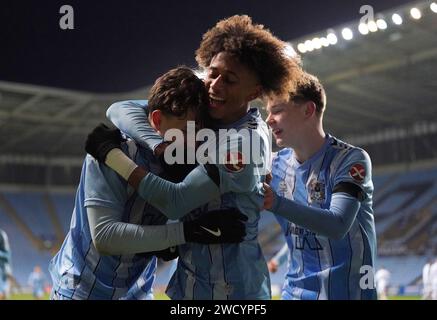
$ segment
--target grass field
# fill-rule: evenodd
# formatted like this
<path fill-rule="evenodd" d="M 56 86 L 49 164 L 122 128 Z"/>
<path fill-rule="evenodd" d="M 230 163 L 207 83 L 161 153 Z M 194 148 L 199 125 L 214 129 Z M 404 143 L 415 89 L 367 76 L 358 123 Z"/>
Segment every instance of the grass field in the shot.
<path fill-rule="evenodd" d="M 393 296 L 389 297 L 389 300 L 419 300 L 422 298 L 419 296 Z M 10 300 L 34 300 L 32 294 L 16 294 L 18 295 L 13 295 Z M 164 293 L 156 293 L 155 295 L 155 299 L 158 300 L 169 300 L 168 296 Z M 48 300 L 49 298 L 49 294 L 45 295 L 43 300 Z M 277 300 L 281 297 L 277 296 L 273 296 L 273 300 Z"/>
<path fill-rule="evenodd" d="M 10 297 L 10 300 L 35 300 L 32 294 L 15 294 Z M 49 294 L 46 294 L 42 300 L 48 300 L 49 298 Z"/>
<path fill-rule="evenodd" d="M 389 296 L 389 300 L 421 300 L 421 296 L 391 296 L 390 298 Z"/>

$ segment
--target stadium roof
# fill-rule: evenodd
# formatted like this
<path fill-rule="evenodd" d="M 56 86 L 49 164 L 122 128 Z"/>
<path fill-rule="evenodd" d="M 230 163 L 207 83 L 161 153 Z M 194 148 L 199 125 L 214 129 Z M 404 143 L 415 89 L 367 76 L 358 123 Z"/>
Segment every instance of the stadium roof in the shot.
<path fill-rule="evenodd" d="M 387 29 L 362 35 L 357 31 L 359 20 L 290 41 L 295 50 L 308 39 L 321 38 L 332 32 L 337 36 L 337 44 L 302 53 L 304 68 L 320 77 L 326 88 L 328 96 L 328 108 L 325 120 L 327 131 L 358 144 L 387 139 L 396 139 L 406 132 L 419 135 L 437 131 L 437 114 L 435 110 L 437 98 L 437 15 L 429 7 L 429 2 L 415 3 L 422 13 L 422 17 L 416 20 L 411 17 L 409 12 L 413 5 L 409 5 L 382 12 L 378 18 L 385 18 Z M 105 109 L 115 100 L 144 98 L 145 89 L 119 94 L 99 94 L 13 83 L 2 81 L 0 85 L 0 144 L 2 152 L 0 158 L 1 163 L 33 163 L 38 164 L 51 163 L 79 165 L 84 154 L 83 145 L 86 133 L 104 118 Z M 354 38 L 348 41 L 341 36 L 341 30 L 348 26 L 354 33 Z M 391 17 L 396 12 L 404 18 L 400 26 L 393 23 Z"/>
<path fill-rule="evenodd" d="M 359 20 L 344 24 L 327 31 L 314 34 L 293 41 L 294 46 L 305 50 L 304 43 L 310 45 L 311 52 L 302 53 L 305 69 L 317 75 L 325 86 L 328 98 L 328 105 L 325 124 L 328 130 L 355 143 L 364 144 L 380 140 L 401 138 L 405 131 L 414 134 L 437 132 L 437 12 L 432 12 L 429 1 L 392 9 L 377 15 L 374 20 L 384 20 L 379 24 L 386 29 L 362 35 L 358 30 Z M 326 37 L 330 32 L 337 36 L 337 44 L 313 50 L 313 39 Z M 353 31 L 353 37 L 350 41 L 343 38 L 342 32 L 346 27 Z M 418 8 L 422 14 L 420 20 L 412 18 L 410 12 L 412 8 Z M 402 24 L 396 25 L 392 19 L 393 14 L 398 14 L 403 20 Z M 432 8 L 437 11 L 437 4 Z"/>
<path fill-rule="evenodd" d="M 61 0 L 45 0 L 41 1 L 10 1 L 0 9 L 0 25 L 2 32 L 2 49 L 0 53 L 0 80 L 91 92 L 108 93 L 132 91 L 150 85 L 161 74 L 179 64 L 195 66 L 194 53 L 198 47 L 203 33 L 215 25 L 218 20 L 237 14 L 249 14 L 254 22 L 264 24 L 282 39 L 291 39 L 359 17 L 363 0 L 297 1 L 271 0 L 267 1 L 239 0 L 201 0 L 179 1 L 175 0 L 143 1 L 133 0 L 73 1 L 69 3 L 74 13 L 74 30 L 61 30 L 59 24 L 61 16 L 60 9 L 66 2 Z M 409 2 L 406 0 L 366 0 L 366 4 L 371 5 L 378 11 Z"/>

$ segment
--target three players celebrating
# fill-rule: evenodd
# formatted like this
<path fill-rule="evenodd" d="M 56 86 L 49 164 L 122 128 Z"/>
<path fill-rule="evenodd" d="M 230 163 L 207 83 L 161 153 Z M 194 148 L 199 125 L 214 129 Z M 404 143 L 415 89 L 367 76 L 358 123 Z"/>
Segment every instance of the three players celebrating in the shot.
<path fill-rule="evenodd" d="M 204 84 L 188 70 L 181 68 L 169 71 L 155 83 L 148 101 L 127 101 L 112 105 L 108 112 L 109 119 L 133 140 L 125 144 L 118 131 L 100 126 L 89 135 L 86 149 L 100 164 L 88 156 L 84 165 L 70 232 L 61 250 L 53 260 L 51 271 L 54 282 L 53 299 L 143 299 L 151 296 L 155 265 L 154 256 L 168 256 L 168 248 L 177 246 L 178 265 L 166 293 L 173 299 L 271 299 L 269 272 L 257 239 L 258 223 L 263 206 L 279 215 L 291 253 L 290 267 L 282 295 L 284 299 L 370 299 L 375 297 L 373 287 L 360 288 L 360 266 L 374 264 L 375 241 L 372 208 L 371 162 L 365 152 L 324 133 L 322 123 L 326 100 L 323 88 L 317 79 L 304 73 L 299 66 L 297 58 L 286 55 L 286 45 L 262 26 L 254 24 L 248 16 L 235 16 L 220 22 L 205 34 L 196 55 L 199 65 L 206 69 Z M 161 139 L 169 128 L 186 130 L 186 120 L 193 120 L 216 131 L 234 129 L 225 139 L 215 139 L 213 147 L 204 145 L 208 161 L 197 166 L 170 166 L 161 160 L 170 143 Z M 275 156 L 272 169 L 272 187 L 266 184 L 266 172 L 250 160 L 252 151 L 242 147 L 247 139 L 257 141 L 258 158 L 266 165 L 271 153 L 267 126 L 256 109 L 250 107 L 250 101 L 261 97 L 267 99 L 268 121 L 279 146 L 286 147 Z M 181 223 L 165 224 L 168 219 L 181 219 Z M 233 163 L 217 161 L 223 157 Z M 239 134 L 244 129 L 249 135 Z"/>

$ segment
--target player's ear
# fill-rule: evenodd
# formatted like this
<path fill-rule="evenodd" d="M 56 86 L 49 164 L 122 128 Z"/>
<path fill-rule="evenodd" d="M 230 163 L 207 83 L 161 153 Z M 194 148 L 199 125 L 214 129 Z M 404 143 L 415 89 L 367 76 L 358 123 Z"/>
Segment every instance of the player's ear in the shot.
<path fill-rule="evenodd" d="M 260 85 L 256 85 L 253 91 L 250 95 L 248 95 L 246 99 L 248 103 L 249 102 L 253 100 L 259 98 L 257 97 L 261 97 L 262 93 L 262 86 Z"/>
<path fill-rule="evenodd" d="M 151 118 L 152 126 L 156 129 L 154 130 L 159 131 L 161 126 L 162 116 L 162 112 L 159 110 L 153 110 L 151 114 Z"/>
<path fill-rule="evenodd" d="M 305 117 L 308 118 L 309 118 L 315 114 L 316 110 L 316 106 L 314 102 L 313 101 L 309 101 L 305 103 Z"/>

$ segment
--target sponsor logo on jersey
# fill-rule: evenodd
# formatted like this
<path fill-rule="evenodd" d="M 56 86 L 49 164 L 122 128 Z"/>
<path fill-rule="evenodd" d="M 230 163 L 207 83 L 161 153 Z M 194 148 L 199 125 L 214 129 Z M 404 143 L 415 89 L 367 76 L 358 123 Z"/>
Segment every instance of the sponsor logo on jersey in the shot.
<path fill-rule="evenodd" d="M 283 180 L 279 182 L 278 190 L 280 193 L 285 194 L 287 191 L 287 184 L 285 180 Z"/>
<path fill-rule="evenodd" d="M 317 234 L 307 229 L 297 226 L 289 221 L 285 236 L 293 236 L 294 249 L 299 250 L 323 250 L 323 248 L 318 238 L 317 239 Z"/>

